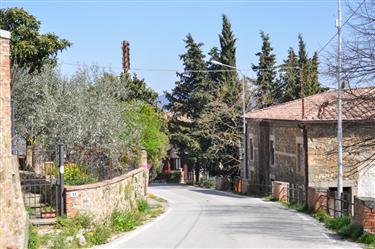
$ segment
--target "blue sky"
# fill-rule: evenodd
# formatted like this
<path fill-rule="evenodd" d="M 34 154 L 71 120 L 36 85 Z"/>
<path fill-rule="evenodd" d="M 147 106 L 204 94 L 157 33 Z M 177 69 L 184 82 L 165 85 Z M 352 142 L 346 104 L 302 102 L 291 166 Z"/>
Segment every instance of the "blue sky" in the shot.
<path fill-rule="evenodd" d="M 146 69 L 134 71 L 141 77 L 145 78 L 150 87 L 156 90 L 160 93 L 173 88 L 176 79 L 175 72 L 162 70 L 182 70 L 182 66 L 178 55 L 184 52 L 184 38 L 189 31 L 196 40 L 205 44 L 203 48 L 204 52 L 208 52 L 212 46 L 219 46 L 218 35 L 221 30 L 221 16 L 224 12 L 230 19 L 235 34 L 237 38 L 237 66 L 243 70 L 246 75 L 255 76 L 249 69 L 252 63 L 257 63 L 257 58 L 254 54 L 260 50 L 261 42 L 258 31 L 263 30 L 269 34 L 278 62 L 282 62 L 290 46 L 297 47 L 297 34 L 302 32 L 310 55 L 315 50 L 319 50 L 336 31 L 334 24 L 337 12 L 337 0 L 262 0 L 238 0 L 228 1 L 206 0 L 202 1 L 186 0 L 177 1 L 161 0 L 150 1 L 114 0 L 67 0 L 26 0 L 22 1 L 10 0 L 0 0 L 2 8 L 16 6 L 24 8 L 39 19 L 42 23 L 42 32 L 52 32 L 73 42 L 73 46 L 59 55 L 60 62 L 67 63 L 61 65 L 63 73 L 70 74 L 76 70 L 76 66 L 68 64 L 94 64 L 111 68 L 115 72 L 121 72 L 121 41 L 126 40 L 130 41 L 131 63 L 131 68 Z"/>

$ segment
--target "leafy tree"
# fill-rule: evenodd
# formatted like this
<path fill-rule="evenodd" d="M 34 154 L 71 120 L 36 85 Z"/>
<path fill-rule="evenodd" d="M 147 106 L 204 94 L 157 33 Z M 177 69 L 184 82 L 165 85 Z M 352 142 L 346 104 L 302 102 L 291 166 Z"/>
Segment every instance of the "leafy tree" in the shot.
<path fill-rule="evenodd" d="M 71 42 L 65 39 L 61 39 L 56 35 L 52 33 L 42 34 L 40 32 L 40 28 L 41 22 L 39 21 L 33 16 L 21 8 L 10 8 L 6 9 L 0 9 L 0 28 L 11 32 L 11 64 L 12 68 L 23 68 L 27 67 L 30 73 L 41 70 L 44 65 L 55 65 L 57 61 L 56 57 L 58 53 L 71 46 Z"/>
<path fill-rule="evenodd" d="M 255 97 L 256 99 L 256 104 L 257 108 L 264 108 L 274 104 L 279 103 L 280 99 L 282 95 L 282 90 L 277 81 L 276 80 L 276 72 L 275 67 L 276 61 L 275 54 L 272 53 L 273 49 L 271 46 L 269 39 L 269 35 L 262 31 L 260 33 L 263 43 L 261 52 L 255 53 L 259 58 L 259 62 L 257 66 L 253 64 L 252 68 L 257 74 L 257 78 L 255 84 L 257 88 Z"/>
<path fill-rule="evenodd" d="M 124 118 L 133 124 L 140 132 L 140 147 L 145 149 L 147 151 L 147 155 L 152 165 L 156 168 L 158 168 L 162 159 L 165 158 L 168 147 L 168 137 L 166 133 L 166 121 L 162 114 L 158 112 L 156 108 L 146 103 L 138 102 L 138 104 L 131 104 L 131 106 L 135 106 L 137 108 L 127 109 L 124 113 Z"/>

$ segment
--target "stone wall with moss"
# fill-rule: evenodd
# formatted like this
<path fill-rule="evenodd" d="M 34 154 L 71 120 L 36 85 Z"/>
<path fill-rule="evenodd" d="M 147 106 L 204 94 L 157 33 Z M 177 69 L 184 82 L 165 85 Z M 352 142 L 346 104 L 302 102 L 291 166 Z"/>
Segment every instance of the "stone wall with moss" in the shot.
<path fill-rule="evenodd" d="M 147 192 L 147 185 L 148 173 L 146 167 L 142 167 L 126 174 L 112 179 L 96 183 L 77 186 L 67 186 L 65 189 L 66 211 L 68 217 L 71 218 L 80 213 L 85 213 L 93 216 L 94 219 L 98 221 L 102 221 L 111 216 L 112 212 L 116 209 L 121 210 L 131 210 L 136 208 L 137 200 L 144 198 Z"/>

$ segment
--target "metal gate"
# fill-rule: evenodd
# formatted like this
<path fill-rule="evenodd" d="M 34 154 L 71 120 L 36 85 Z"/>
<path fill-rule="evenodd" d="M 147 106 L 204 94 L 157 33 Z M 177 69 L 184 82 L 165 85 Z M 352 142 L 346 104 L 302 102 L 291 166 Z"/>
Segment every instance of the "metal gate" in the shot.
<path fill-rule="evenodd" d="M 43 161 L 41 165 L 39 165 L 37 172 L 33 171 L 20 171 L 21 181 L 21 187 L 24 204 L 29 216 L 31 219 L 50 218 L 54 218 L 59 214 L 64 213 L 63 209 L 64 205 L 62 196 L 64 187 L 60 178 L 62 175 L 62 180 L 64 175 L 60 174 L 59 167 L 62 162 L 59 151 L 57 150 L 47 156 L 48 159 L 54 158 L 54 161 Z"/>

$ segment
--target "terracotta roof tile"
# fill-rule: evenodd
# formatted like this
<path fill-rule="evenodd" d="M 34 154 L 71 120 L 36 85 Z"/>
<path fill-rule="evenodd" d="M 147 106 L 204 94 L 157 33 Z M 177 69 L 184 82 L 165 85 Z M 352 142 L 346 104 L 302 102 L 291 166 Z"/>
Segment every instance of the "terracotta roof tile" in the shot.
<path fill-rule="evenodd" d="M 305 114 L 304 118 L 302 118 L 302 101 L 299 99 L 262 109 L 247 113 L 247 118 L 258 119 L 296 120 L 307 121 L 326 121 L 337 120 L 337 107 L 338 105 L 337 90 L 331 90 L 304 98 Z M 375 87 L 366 87 L 368 88 L 346 89 L 343 92 L 343 120 L 375 120 Z"/>

